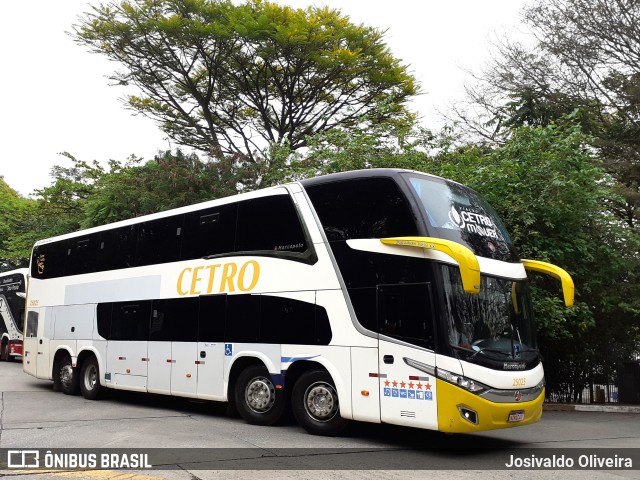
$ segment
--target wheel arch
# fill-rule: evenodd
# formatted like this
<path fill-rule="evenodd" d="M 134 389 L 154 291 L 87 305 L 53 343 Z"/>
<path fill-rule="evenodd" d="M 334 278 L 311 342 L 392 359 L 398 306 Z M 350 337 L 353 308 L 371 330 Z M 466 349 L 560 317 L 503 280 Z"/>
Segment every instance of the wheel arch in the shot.
<path fill-rule="evenodd" d="M 295 384 L 300 377 L 305 373 L 312 370 L 321 370 L 327 372 L 332 380 L 340 401 L 340 414 L 343 418 L 352 419 L 351 397 L 348 386 L 344 381 L 338 370 L 333 364 L 322 357 L 317 357 L 312 360 L 296 360 L 289 366 L 285 373 L 285 388 L 288 394 L 291 395 Z"/>
<path fill-rule="evenodd" d="M 98 364 L 99 374 L 99 381 L 101 386 L 106 386 L 104 380 L 104 374 L 106 366 L 101 356 L 96 348 L 91 346 L 87 346 L 82 348 L 78 353 L 76 364 L 76 368 L 80 371 L 84 362 L 92 356 L 95 358 Z"/>
<path fill-rule="evenodd" d="M 72 362 L 72 366 L 74 363 L 74 357 L 71 349 L 65 346 L 61 346 L 56 349 L 53 358 L 51 365 L 51 370 L 52 374 L 55 367 L 58 361 L 66 356 L 69 356 Z"/>
<path fill-rule="evenodd" d="M 234 393 L 238 377 L 243 370 L 252 365 L 263 366 L 271 373 L 269 369 L 269 364 L 272 364 L 265 355 L 261 354 L 258 352 L 253 352 L 251 353 L 241 354 L 234 358 L 229 371 L 226 384 L 226 388 L 224 393 L 229 403 L 234 404 Z"/>

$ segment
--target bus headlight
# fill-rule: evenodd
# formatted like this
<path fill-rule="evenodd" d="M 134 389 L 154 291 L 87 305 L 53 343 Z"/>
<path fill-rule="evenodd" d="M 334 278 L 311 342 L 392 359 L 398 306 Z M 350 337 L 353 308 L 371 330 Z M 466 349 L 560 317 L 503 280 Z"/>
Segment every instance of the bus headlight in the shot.
<path fill-rule="evenodd" d="M 441 368 L 436 368 L 436 373 L 437 377 L 443 380 L 458 386 L 475 394 L 479 394 L 488 389 L 488 386 L 467 377 L 450 372 Z"/>

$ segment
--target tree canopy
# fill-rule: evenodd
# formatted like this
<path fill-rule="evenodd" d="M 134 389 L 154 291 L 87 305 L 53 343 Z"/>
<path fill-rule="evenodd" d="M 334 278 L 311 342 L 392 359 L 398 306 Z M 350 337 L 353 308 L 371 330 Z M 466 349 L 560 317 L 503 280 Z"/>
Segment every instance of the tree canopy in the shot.
<path fill-rule="evenodd" d="M 609 206 L 616 216 L 633 228 L 640 229 L 640 32 L 638 25 L 640 18 L 640 3 L 628 0 L 536 0 L 524 9 L 523 19 L 535 38 L 532 46 L 504 39 L 498 46 L 493 61 L 468 90 L 473 109 L 457 108 L 457 117 L 484 140 L 501 141 L 520 125 L 545 125 L 578 110 L 583 129 L 593 137 L 593 146 L 598 149 L 605 168 L 616 181 L 615 188 L 621 197 Z M 480 107 L 480 116 L 473 114 Z"/>
<path fill-rule="evenodd" d="M 0 270 L 7 270 L 25 265 L 29 256 L 28 248 L 24 249 L 20 248 L 20 242 L 19 237 L 25 234 L 25 225 L 20 224 L 22 220 L 31 206 L 29 201 L 23 198 L 5 182 L 3 177 L 0 175 Z"/>
<path fill-rule="evenodd" d="M 155 120 L 163 131 L 180 145 L 192 147 L 215 157 L 222 155 L 240 155 L 252 162 L 261 157 L 271 144 L 282 144 L 293 150 L 305 146 L 309 136 L 338 127 L 347 128 L 361 123 L 395 119 L 401 122 L 411 118 L 405 107 L 406 101 L 419 90 L 415 81 L 401 62 L 392 55 L 383 40 L 384 32 L 367 26 L 354 24 L 337 10 L 317 7 L 298 9 L 258 0 L 238 5 L 226 0 L 132 0 L 99 5 L 80 19 L 73 29 L 76 41 L 116 62 L 122 68 L 111 77 L 117 84 L 133 86 L 135 91 L 126 100 L 129 107 Z"/>

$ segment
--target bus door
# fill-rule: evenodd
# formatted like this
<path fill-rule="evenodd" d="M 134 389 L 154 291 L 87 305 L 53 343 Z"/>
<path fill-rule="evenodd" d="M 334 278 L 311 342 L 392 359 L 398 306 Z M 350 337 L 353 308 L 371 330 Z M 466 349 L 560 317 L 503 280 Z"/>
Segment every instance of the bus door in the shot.
<path fill-rule="evenodd" d="M 114 302 L 111 318 L 111 328 L 110 339 L 107 346 L 107 366 L 106 370 L 110 375 L 110 382 L 113 387 L 141 391 L 147 391 L 148 357 L 148 341 L 151 310 L 151 301 Z"/>
<path fill-rule="evenodd" d="M 23 337 L 23 371 L 39 378 L 51 379 L 50 358 L 50 343 L 49 339 L 51 332 L 50 320 L 46 316 L 47 308 L 30 308 L 27 313 L 25 333 Z"/>
<path fill-rule="evenodd" d="M 224 371 L 225 345 L 223 339 L 226 314 L 226 306 L 227 294 L 209 295 L 200 297 L 199 321 L 197 351 L 197 357 L 195 361 L 197 365 L 198 377 L 197 394 L 198 398 L 217 400 L 224 400 Z"/>
<path fill-rule="evenodd" d="M 380 403 L 381 421 L 390 423 L 422 428 L 438 429 L 435 378 L 428 371 L 435 367 L 434 344 L 435 340 L 434 317 L 430 284 L 426 283 L 407 284 L 377 285 L 377 307 L 379 342 L 378 355 L 380 382 Z"/>

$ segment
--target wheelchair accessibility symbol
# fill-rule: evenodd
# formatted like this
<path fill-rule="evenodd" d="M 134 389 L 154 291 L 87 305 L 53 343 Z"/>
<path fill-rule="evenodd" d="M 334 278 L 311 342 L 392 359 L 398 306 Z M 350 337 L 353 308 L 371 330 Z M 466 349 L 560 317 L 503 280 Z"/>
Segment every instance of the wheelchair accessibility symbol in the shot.
<path fill-rule="evenodd" d="M 225 356 L 232 356 L 232 344 L 225 344 Z"/>

